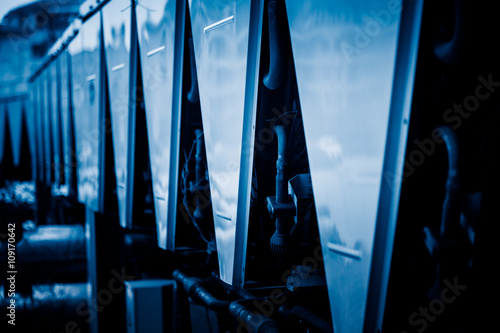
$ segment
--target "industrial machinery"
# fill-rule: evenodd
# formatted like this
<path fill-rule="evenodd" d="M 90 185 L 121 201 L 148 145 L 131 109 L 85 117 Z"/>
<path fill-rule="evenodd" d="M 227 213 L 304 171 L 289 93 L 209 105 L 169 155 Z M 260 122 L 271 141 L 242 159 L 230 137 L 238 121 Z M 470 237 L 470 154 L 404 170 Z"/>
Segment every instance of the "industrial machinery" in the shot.
<path fill-rule="evenodd" d="M 491 269 L 495 242 L 490 240 L 494 223 L 499 221 L 496 195 L 500 179 L 497 169 L 500 77 L 493 4 L 453 0 L 437 3 L 414 0 L 338 1 L 310 0 L 89 0 L 80 7 L 80 14 L 51 48 L 45 60 L 30 77 L 31 96 L 27 103 L 9 102 L 0 108 L 0 159 L 14 171 L 24 148 L 30 151 L 37 204 L 32 223 L 11 219 L 4 224 L 15 225 L 18 265 L 17 327 L 27 332 L 371 332 L 481 332 L 493 322 L 495 310 L 485 303 L 495 286 Z M 8 273 L 4 272 L 2 309 L 10 304 Z M 9 241 L 3 240 L 1 257 L 5 260 Z"/>

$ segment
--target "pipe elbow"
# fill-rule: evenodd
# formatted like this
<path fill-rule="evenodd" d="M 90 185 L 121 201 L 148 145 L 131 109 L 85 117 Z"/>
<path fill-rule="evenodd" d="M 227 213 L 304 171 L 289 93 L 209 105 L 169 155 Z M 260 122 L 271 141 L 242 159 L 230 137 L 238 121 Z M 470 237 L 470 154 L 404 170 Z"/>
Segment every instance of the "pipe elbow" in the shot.
<path fill-rule="evenodd" d="M 441 36 L 437 37 L 433 46 L 434 53 L 438 59 L 447 64 L 456 64 L 460 62 L 465 46 L 466 23 L 465 20 L 465 2 L 462 0 L 454 0 L 454 20 L 453 35 L 448 40 Z"/>
<path fill-rule="evenodd" d="M 288 189 L 286 175 L 286 169 L 288 157 L 287 155 L 288 145 L 286 132 L 284 126 L 279 125 L 274 128 L 274 130 L 277 136 L 278 146 L 278 157 L 276 163 L 276 202 L 285 202 L 288 198 Z"/>
<path fill-rule="evenodd" d="M 287 145 L 288 145 L 286 133 L 284 126 L 280 125 L 274 127 L 274 130 L 277 136 L 278 144 L 278 158 L 281 157 L 286 160 L 288 156 L 287 155 Z"/>
<path fill-rule="evenodd" d="M 446 146 L 448 158 L 448 178 L 454 178 L 458 177 L 459 161 L 459 157 L 458 140 L 455 133 L 450 127 L 444 126 L 440 126 L 442 127 L 438 127 L 439 133 L 440 138 L 442 138 Z"/>
<path fill-rule="evenodd" d="M 269 69 L 263 80 L 264 85 L 269 89 L 272 90 L 278 89 L 283 81 L 284 71 L 283 51 L 284 47 L 284 38 L 282 29 L 283 13 L 283 5 L 280 0 L 272 0 L 268 2 L 269 41 Z"/>
<path fill-rule="evenodd" d="M 459 155 L 458 140 L 454 132 L 451 128 L 443 126 L 438 128 L 440 132 L 440 137 L 443 139 L 447 149 L 448 161 L 448 175 L 446 185 L 446 193 L 443 205 L 441 221 L 441 234 L 443 237 L 447 237 L 453 234 L 459 224 L 460 216 L 460 205 L 459 201 L 460 195 L 459 166 Z"/>
<path fill-rule="evenodd" d="M 196 69 L 194 49 L 193 40 L 191 36 L 189 39 L 189 52 L 190 68 L 190 72 L 191 82 L 189 90 L 187 94 L 187 98 L 190 103 L 195 104 L 199 102 L 199 95 L 197 75 Z"/>

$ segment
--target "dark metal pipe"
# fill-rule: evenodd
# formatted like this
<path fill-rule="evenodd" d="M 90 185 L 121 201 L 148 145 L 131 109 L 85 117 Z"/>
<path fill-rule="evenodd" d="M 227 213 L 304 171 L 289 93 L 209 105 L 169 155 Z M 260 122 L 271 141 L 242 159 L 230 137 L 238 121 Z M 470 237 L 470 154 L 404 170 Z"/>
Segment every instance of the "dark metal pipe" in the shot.
<path fill-rule="evenodd" d="M 219 300 L 206 290 L 203 285 L 203 281 L 199 278 L 195 277 L 189 277 L 179 269 L 173 272 L 173 279 L 179 283 L 184 289 L 189 297 L 196 301 L 198 301 L 209 308 L 214 311 L 222 311 L 227 309 L 231 301 L 225 301 Z"/>
<path fill-rule="evenodd" d="M 459 162 L 459 157 L 458 140 L 453 130 L 448 127 L 439 127 L 440 132 L 440 136 L 445 142 L 448 154 L 448 175 L 446 185 L 446 195 L 443 204 L 441 223 L 441 236 L 445 237 L 450 237 L 459 225 L 460 217 L 460 185 L 459 170 L 458 166 Z"/>
<path fill-rule="evenodd" d="M 288 149 L 288 145 L 286 132 L 284 126 L 275 126 L 274 130 L 277 136 L 278 144 L 278 156 L 276 164 L 277 171 L 276 178 L 276 201 L 279 203 L 285 203 L 288 199 L 288 187 L 286 173 L 287 162 L 288 158 L 287 153 Z"/>
<path fill-rule="evenodd" d="M 230 285 L 226 285 L 224 286 L 227 291 L 228 295 L 232 296 L 235 298 L 245 299 L 248 300 L 255 299 L 255 296 L 249 292 L 243 289 L 239 288 Z"/>
<path fill-rule="evenodd" d="M 197 76 L 194 51 L 193 40 L 191 36 L 189 39 L 189 49 L 190 69 L 191 83 L 190 88 L 187 94 L 187 97 L 188 101 L 194 104 L 198 102 L 199 100 L 199 94 Z"/>
<path fill-rule="evenodd" d="M 449 39 L 446 40 L 441 37 L 436 39 L 434 43 L 434 52 L 437 58 L 448 64 L 454 64 L 459 63 L 464 53 L 465 45 L 465 41 L 467 30 L 465 19 L 466 15 L 465 16 L 466 10 L 464 0 L 454 0 L 454 19 L 453 36 Z"/>
<path fill-rule="evenodd" d="M 276 203 L 284 203 L 289 200 L 287 178 L 287 163 L 288 157 L 287 153 L 288 149 L 287 135 L 284 127 L 280 125 L 275 127 L 274 130 L 277 136 L 278 144 L 278 156 L 276 164 L 277 173 L 276 174 Z M 276 230 L 271 239 L 270 245 L 273 252 L 278 256 L 285 256 L 288 251 L 290 224 L 290 219 L 283 217 L 277 217 L 275 222 Z"/>
<path fill-rule="evenodd" d="M 26 272 L 32 276 L 32 282 L 40 283 L 61 282 L 70 280 L 75 281 L 83 281 L 86 276 L 86 256 L 85 235 L 83 226 L 79 225 L 44 225 L 32 230 L 23 231 L 22 239 L 16 244 L 16 263 L 19 269 Z M 0 262 L 7 262 L 7 250 L 0 246 Z"/>
<path fill-rule="evenodd" d="M 16 247 L 18 263 L 51 262 L 58 263 L 72 261 L 86 261 L 85 240 L 84 228 L 80 225 L 61 225 L 57 226 L 51 225 L 38 226 L 35 230 L 24 231 L 23 237 L 19 242 Z M 7 251 L 0 251 L 0 261 L 4 261 Z"/>
<path fill-rule="evenodd" d="M 194 131 L 196 138 L 196 152 L 195 156 L 196 166 L 195 172 L 196 170 L 196 181 L 197 183 L 202 181 L 205 177 L 205 170 L 203 165 L 204 145 L 204 141 L 202 136 L 202 132 L 199 128 Z"/>
<path fill-rule="evenodd" d="M 33 318 L 38 324 L 42 323 L 49 323 L 53 325 L 62 324 L 71 320 L 83 322 L 82 318 L 75 309 L 83 307 L 88 308 L 83 306 L 89 302 L 87 292 L 87 283 L 72 283 L 66 284 L 32 285 L 31 294 L 23 294 L 16 290 L 15 303 L 15 312 L 11 311 L 12 307 L 10 301 L 11 297 L 0 298 L 0 304 L 2 308 L 7 310 L 7 318 L 13 319 L 16 318 Z M 15 313 L 15 316 L 9 316 L 10 313 Z M 9 291 L 8 284 L 5 291 Z M 0 290 L 3 293 L 2 287 Z"/>
<path fill-rule="evenodd" d="M 205 180 L 205 163 L 204 165 L 205 147 L 204 140 L 200 129 L 195 129 L 196 143 L 195 166 L 195 184 L 194 191 L 197 191 L 203 193 L 207 184 Z M 196 208 L 193 214 L 194 218 L 201 222 L 206 216 L 207 206 L 208 206 L 204 200 L 204 196 L 198 195 L 196 197 Z"/>
<path fill-rule="evenodd" d="M 332 324 L 326 321 L 314 313 L 307 309 L 301 306 L 294 306 L 284 305 L 280 307 L 279 312 L 280 314 L 285 320 L 291 317 L 295 318 L 300 321 L 306 324 L 307 328 L 312 328 L 315 332 L 328 333 L 333 333 L 333 328 Z"/>
<path fill-rule="evenodd" d="M 285 60 L 283 54 L 284 44 L 282 28 L 283 30 L 283 24 L 284 6 L 281 0 L 270 0 L 268 4 L 269 40 L 269 69 L 263 80 L 264 85 L 269 89 L 274 90 L 278 88 L 283 81 Z"/>
<path fill-rule="evenodd" d="M 256 297 L 248 291 L 225 283 L 221 280 L 219 274 L 215 271 L 211 273 L 211 278 L 215 280 L 221 287 L 225 289 L 228 296 L 233 299 L 255 299 Z"/>
<path fill-rule="evenodd" d="M 229 311 L 234 318 L 242 325 L 246 326 L 246 327 L 249 332 L 260 333 L 278 333 L 279 329 L 277 323 L 273 320 L 269 318 L 258 312 L 249 310 L 242 304 L 240 304 L 246 300 L 242 300 L 233 302 L 229 306 Z"/>

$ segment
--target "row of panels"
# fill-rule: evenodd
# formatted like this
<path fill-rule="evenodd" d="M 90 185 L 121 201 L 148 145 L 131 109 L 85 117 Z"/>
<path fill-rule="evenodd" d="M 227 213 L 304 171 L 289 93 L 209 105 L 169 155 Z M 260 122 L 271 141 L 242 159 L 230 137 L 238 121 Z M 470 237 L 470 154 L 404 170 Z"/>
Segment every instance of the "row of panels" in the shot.
<path fill-rule="evenodd" d="M 247 244 L 256 118 L 264 0 L 234 0 L 215 1 L 201 0 L 144 0 L 137 4 L 129 0 L 112 0 L 68 29 L 69 43 L 56 46 L 57 56 L 33 80 L 32 89 L 37 158 L 37 177 L 49 184 L 66 184 L 72 168 L 77 167 L 77 199 L 95 212 L 104 211 L 104 137 L 110 128 L 113 136 L 114 160 L 120 221 L 123 227 L 132 227 L 132 203 L 135 142 L 137 72 L 141 73 L 145 107 L 158 242 L 162 249 L 174 250 L 176 220 L 184 45 L 186 22 L 191 22 L 214 222 L 221 280 L 230 284 L 243 285 Z M 421 1 L 389 1 L 327 2 L 319 0 L 303 2 L 289 0 L 286 5 L 315 202 L 334 327 L 336 332 L 362 332 L 364 327 L 381 327 L 396 218 L 408 123 L 422 5 Z M 105 119 L 108 106 L 110 111 L 110 123 Z"/>
<path fill-rule="evenodd" d="M 29 120 L 33 117 L 30 99 L 25 96 L 20 96 L 15 98 L 11 98 L 0 102 L 0 165 L 3 161 L 6 147 L 5 145 L 10 141 L 10 148 L 12 152 L 12 162 L 15 167 L 19 166 L 21 162 L 22 142 L 22 138 L 23 134 L 28 135 L 30 154 L 34 153 L 34 137 L 32 137 L 33 129 L 32 130 L 33 123 Z M 24 129 L 27 133 L 23 133 Z"/>

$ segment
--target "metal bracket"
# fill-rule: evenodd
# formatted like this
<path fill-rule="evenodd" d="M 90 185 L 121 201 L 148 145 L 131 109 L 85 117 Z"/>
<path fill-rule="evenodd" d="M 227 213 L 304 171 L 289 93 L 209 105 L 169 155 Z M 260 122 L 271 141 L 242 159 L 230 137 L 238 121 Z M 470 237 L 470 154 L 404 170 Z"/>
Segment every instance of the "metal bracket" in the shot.
<path fill-rule="evenodd" d="M 305 287 L 323 286 L 326 285 L 326 281 L 324 273 L 322 270 L 320 271 L 309 266 L 297 265 L 292 269 L 291 273 L 287 278 L 287 288 L 292 292 L 297 290 L 298 288 Z"/>
<path fill-rule="evenodd" d="M 295 205 L 290 195 L 288 195 L 288 200 L 284 203 L 277 202 L 275 196 L 271 196 L 266 198 L 266 205 L 272 219 L 279 218 L 284 218 L 291 217 L 295 216 L 296 212 Z"/>

